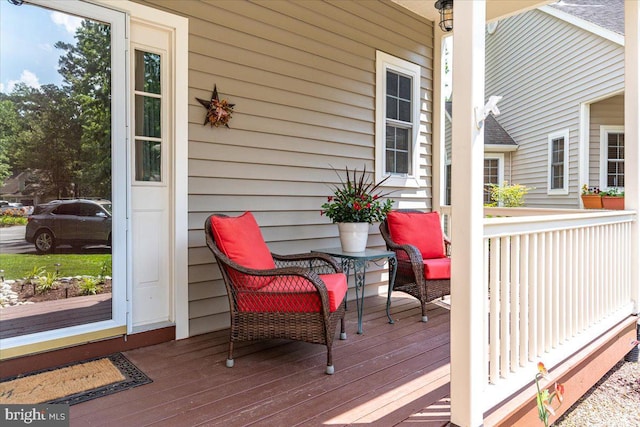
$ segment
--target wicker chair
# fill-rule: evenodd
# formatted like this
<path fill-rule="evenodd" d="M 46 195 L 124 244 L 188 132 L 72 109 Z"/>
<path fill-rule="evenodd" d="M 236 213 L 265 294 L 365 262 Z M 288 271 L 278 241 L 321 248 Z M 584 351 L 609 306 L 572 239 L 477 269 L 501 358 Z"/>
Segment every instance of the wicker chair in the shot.
<path fill-rule="evenodd" d="M 258 225 L 250 211 L 238 217 L 230 217 L 219 214 L 212 214 L 206 220 L 204 226 L 207 245 L 214 255 L 223 277 L 229 299 L 231 322 L 227 366 L 234 366 L 233 350 L 234 342 L 265 339 L 287 339 L 322 344 L 327 347 L 327 374 L 333 374 L 332 346 L 338 321 L 341 325 L 340 339 L 346 339 L 344 318 L 345 314 L 344 302 L 347 290 L 347 280 L 338 263 L 330 256 L 314 253 L 294 255 L 278 255 L 271 253 L 263 239 Z"/>
<path fill-rule="evenodd" d="M 380 229 L 388 250 L 395 251 L 397 258 L 397 271 L 393 290 L 404 292 L 418 299 L 421 303 L 423 323 L 428 321 L 426 303 L 450 294 L 450 266 L 449 251 L 450 241 L 444 237 L 441 226 L 439 214 L 435 212 L 426 213 L 410 210 L 392 211 L 380 225 Z M 391 288 L 388 293 L 387 312 L 390 320 L 389 312 L 391 292 Z"/>

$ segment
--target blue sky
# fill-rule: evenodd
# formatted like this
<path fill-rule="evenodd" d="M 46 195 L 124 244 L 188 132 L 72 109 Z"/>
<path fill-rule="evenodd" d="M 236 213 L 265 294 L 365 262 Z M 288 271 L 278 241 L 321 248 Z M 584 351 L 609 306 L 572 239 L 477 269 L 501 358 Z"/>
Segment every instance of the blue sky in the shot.
<path fill-rule="evenodd" d="M 75 30 L 80 24 L 81 18 L 31 5 L 14 6 L 4 0 L 0 0 L 0 92 L 9 93 L 17 82 L 23 82 L 30 86 L 37 87 L 41 85 L 50 83 L 61 85 L 62 79 L 58 72 L 58 59 L 63 52 L 53 46 L 58 41 L 73 43 Z"/>

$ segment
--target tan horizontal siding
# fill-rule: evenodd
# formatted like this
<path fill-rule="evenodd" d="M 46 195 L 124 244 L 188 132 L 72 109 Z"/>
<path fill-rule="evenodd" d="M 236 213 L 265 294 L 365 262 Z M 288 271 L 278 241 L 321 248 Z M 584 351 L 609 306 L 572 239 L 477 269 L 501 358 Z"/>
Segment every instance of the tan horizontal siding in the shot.
<path fill-rule="evenodd" d="M 210 212 L 220 212 L 236 215 L 248 210 L 253 212 L 271 251 L 283 253 L 305 252 L 312 248 L 338 246 L 337 227 L 320 214 L 320 206 L 331 192 L 329 185 L 338 182 L 332 167 L 343 171 L 345 166 L 373 171 L 375 156 L 375 55 L 378 50 L 421 65 L 421 140 L 419 169 L 426 184 L 431 186 L 431 123 L 433 79 L 433 24 L 388 0 L 352 1 L 254 0 L 193 0 L 177 1 L 147 0 L 143 3 L 189 18 L 189 148 L 188 215 L 190 334 L 228 327 L 227 298 L 218 269 L 204 243 L 203 222 Z M 195 98 L 209 99 L 215 84 L 222 99 L 236 104 L 229 129 L 204 126 L 205 110 Z M 431 188 L 400 190 L 392 198 L 422 209 L 430 205 Z M 380 267 L 373 267 L 367 275 L 367 283 L 375 284 L 381 280 Z M 384 245 L 377 229 L 372 227 L 369 242 L 371 247 Z"/>

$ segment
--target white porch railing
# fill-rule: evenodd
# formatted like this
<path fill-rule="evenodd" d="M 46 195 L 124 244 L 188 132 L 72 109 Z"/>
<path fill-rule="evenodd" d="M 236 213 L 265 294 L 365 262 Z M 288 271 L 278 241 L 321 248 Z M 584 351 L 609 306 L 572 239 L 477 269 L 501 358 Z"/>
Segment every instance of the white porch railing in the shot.
<path fill-rule="evenodd" d="M 518 208 L 487 208 L 484 226 L 484 282 L 487 323 L 483 329 L 486 334 L 487 349 L 486 372 L 477 373 L 487 380 L 485 408 L 489 409 L 507 398 L 532 381 L 537 371 L 536 364 L 542 360 L 547 368 L 552 368 L 631 314 L 633 309 L 631 290 L 631 224 L 635 219 L 635 212 L 623 211 L 552 210 Z M 449 226 L 454 222 L 445 209 L 443 213 Z M 453 245 L 454 257 L 456 241 Z"/>

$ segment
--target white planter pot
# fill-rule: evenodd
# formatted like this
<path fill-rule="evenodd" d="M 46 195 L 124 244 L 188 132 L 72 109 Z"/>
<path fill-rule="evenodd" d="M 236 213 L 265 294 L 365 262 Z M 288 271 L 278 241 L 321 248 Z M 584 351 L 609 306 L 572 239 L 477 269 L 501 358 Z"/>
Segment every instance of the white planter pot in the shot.
<path fill-rule="evenodd" d="M 363 222 L 365 223 L 338 223 L 339 232 L 342 250 L 346 252 L 363 252 L 365 249 L 367 244 L 369 228 L 369 223 Z"/>

